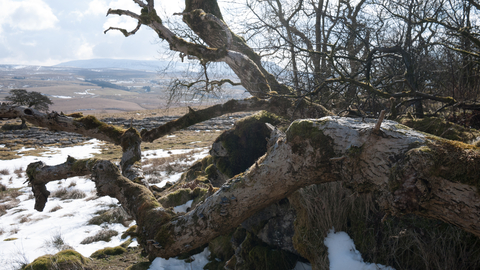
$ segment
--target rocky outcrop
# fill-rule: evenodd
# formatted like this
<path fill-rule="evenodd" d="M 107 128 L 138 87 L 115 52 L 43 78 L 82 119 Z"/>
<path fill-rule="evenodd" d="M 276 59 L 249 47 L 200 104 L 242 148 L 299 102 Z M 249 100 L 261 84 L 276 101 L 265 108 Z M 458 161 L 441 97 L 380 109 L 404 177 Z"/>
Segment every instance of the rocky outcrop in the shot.
<path fill-rule="evenodd" d="M 52 144 L 69 145 L 80 143 L 90 139 L 79 134 L 60 131 L 56 132 L 41 128 L 33 127 L 27 130 L 18 130 L 6 131 L 0 132 L 0 140 L 6 147 L 10 147 L 15 146 L 19 144 L 31 147 L 48 145 Z"/>
<path fill-rule="evenodd" d="M 106 123 L 120 126 L 126 128 L 133 127 L 138 130 L 146 129 L 149 130 L 165 124 L 166 123 L 177 119 L 181 116 L 159 116 L 157 117 L 149 117 L 142 119 L 111 118 L 105 118 L 100 120 Z M 246 116 L 251 115 L 251 113 L 236 113 L 238 114 L 226 115 L 215 118 L 190 126 L 185 130 L 225 130 L 229 129 L 234 125 L 235 121 Z"/>
<path fill-rule="evenodd" d="M 28 147 L 42 146 L 56 144 L 62 146 L 67 146 L 83 142 L 92 139 L 75 133 L 60 131 L 51 131 L 45 128 L 31 127 L 29 129 L 15 130 L 0 130 L 0 142 L 6 147 L 13 147 L 18 145 L 22 145 Z M 108 124 L 111 124 L 125 128 L 132 126 L 139 131 L 143 129 L 151 129 L 159 126 L 179 118 L 179 116 L 161 116 L 157 117 L 150 117 L 142 119 L 135 119 L 131 120 L 124 118 L 105 118 L 100 120 Z M 191 126 L 186 130 L 226 130 L 231 128 L 238 119 L 251 114 L 252 113 L 239 113 L 241 114 L 227 115 L 216 118 Z"/>

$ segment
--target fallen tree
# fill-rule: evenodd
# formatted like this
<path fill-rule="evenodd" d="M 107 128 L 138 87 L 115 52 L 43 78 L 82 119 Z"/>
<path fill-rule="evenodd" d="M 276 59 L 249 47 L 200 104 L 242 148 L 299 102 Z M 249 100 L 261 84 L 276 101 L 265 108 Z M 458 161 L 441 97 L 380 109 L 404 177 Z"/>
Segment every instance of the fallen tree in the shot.
<path fill-rule="evenodd" d="M 294 121 L 285 134 L 273 127 L 268 152 L 244 173 L 235 176 L 229 180 L 216 192 L 187 214 L 176 214 L 162 206 L 146 186 L 124 177 L 116 165 L 106 160 L 75 160 L 70 158 L 63 164 L 55 166 L 44 166 L 38 163 L 31 164 L 27 171 L 38 205 L 43 203 L 36 194 L 43 194 L 46 200 L 48 193 L 44 187 L 45 183 L 74 175 L 91 174 L 99 195 L 106 195 L 117 198 L 130 215 L 134 217 L 138 224 L 137 237 L 151 258 L 158 257 L 170 258 L 201 246 L 238 225 L 259 210 L 288 196 L 300 188 L 317 183 L 340 181 L 355 191 L 374 193 L 378 204 L 390 215 L 401 215 L 409 213 L 441 220 L 455 225 L 475 235 L 480 236 L 480 227 L 478 223 L 480 204 L 478 169 L 479 157 L 478 152 L 474 146 L 420 133 L 391 121 L 384 122 L 381 129 L 376 130 L 374 121 L 366 119 L 365 121 L 336 117 Z"/>

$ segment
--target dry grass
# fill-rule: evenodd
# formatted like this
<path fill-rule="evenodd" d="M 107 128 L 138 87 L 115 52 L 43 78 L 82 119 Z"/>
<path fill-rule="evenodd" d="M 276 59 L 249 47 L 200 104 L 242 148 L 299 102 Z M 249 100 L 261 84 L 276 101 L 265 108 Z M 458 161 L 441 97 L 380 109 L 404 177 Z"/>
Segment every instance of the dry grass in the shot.
<path fill-rule="evenodd" d="M 323 243 L 324 237 L 333 226 L 336 231 L 346 231 L 354 241 L 357 248 L 366 262 L 373 262 L 391 266 L 398 270 L 407 269 L 480 269 L 480 239 L 449 224 L 412 215 L 400 217 L 387 217 L 383 223 L 381 222 L 384 214 L 373 201 L 371 194 L 354 194 L 339 183 L 330 183 L 321 185 L 314 185 L 300 190 L 290 198 L 297 210 L 296 241 L 300 244 L 300 248 L 314 258 L 316 269 L 329 269 L 326 249 Z"/>
<path fill-rule="evenodd" d="M 18 218 L 18 222 L 21 223 L 26 223 L 32 220 L 30 218 L 31 214 L 28 215 L 23 215 Z"/>
<path fill-rule="evenodd" d="M 112 224 L 113 223 L 119 223 L 125 225 L 123 226 L 128 226 L 130 219 L 131 219 L 125 211 L 121 206 L 116 206 L 115 204 L 115 206 L 108 210 L 101 210 L 95 213 L 96 215 L 89 220 L 88 223 L 90 225 L 100 225 L 104 223 Z"/>
<path fill-rule="evenodd" d="M 66 243 L 61 233 L 59 232 L 56 233 L 56 234 L 51 237 L 52 238 L 44 242 L 44 246 L 48 248 L 51 248 L 57 251 L 60 251 L 69 249 L 73 249 L 71 246 Z"/>
<path fill-rule="evenodd" d="M 11 209 L 19 205 L 20 201 L 16 198 L 21 195 L 22 195 L 18 188 L 13 189 L 9 189 L 9 188 L 1 184 L 0 189 L 0 216 L 6 214 L 7 210 Z"/>
<path fill-rule="evenodd" d="M 19 231 L 19 227 L 17 226 L 12 226 L 9 232 L 11 233 L 9 234 L 17 234 Z"/>
<path fill-rule="evenodd" d="M 74 199 L 81 199 L 86 197 L 86 194 L 82 191 L 78 189 L 73 188 L 67 188 L 63 187 L 56 190 L 51 193 L 51 196 L 54 197 L 60 198 L 61 200 Z"/>
<path fill-rule="evenodd" d="M 110 242 L 112 237 L 118 235 L 118 232 L 114 230 L 108 229 L 103 229 L 93 236 L 88 237 L 81 241 L 80 244 L 89 244 L 95 242 L 101 241 Z"/>
<path fill-rule="evenodd" d="M 0 172 L 1 175 L 9 175 L 10 173 L 8 169 L 1 169 Z"/>
<path fill-rule="evenodd" d="M 23 169 L 21 166 L 20 168 L 16 168 L 14 171 L 14 173 L 18 176 L 16 177 L 21 178 L 23 173 Z"/>
<path fill-rule="evenodd" d="M 63 208 L 59 205 L 57 205 L 53 207 L 49 212 L 55 212 Z"/>

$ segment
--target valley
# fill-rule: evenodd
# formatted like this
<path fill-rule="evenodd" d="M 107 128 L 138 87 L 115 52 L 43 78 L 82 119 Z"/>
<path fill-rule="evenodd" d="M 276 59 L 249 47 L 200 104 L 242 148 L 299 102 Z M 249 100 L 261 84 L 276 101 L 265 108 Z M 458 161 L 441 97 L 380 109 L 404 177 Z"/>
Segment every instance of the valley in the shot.
<path fill-rule="evenodd" d="M 158 109 L 164 109 L 168 107 L 208 105 L 220 103 L 233 98 L 243 98 L 248 96 L 242 86 L 227 87 L 224 92 L 207 94 L 200 97 L 187 94 L 179 100 L 169 105 L 169 86 L 174 79 L 181 78 L 186 79 L 193 78 L 199 70 L 190 63 L 180 63 L 168 61 L 144 61 L 95 59 L 69 62 L 53 66 L 36 66 L 0 65 L 0 101 L 4 101 L 10 90 L 15 89 L 23 89 L 40 92 L 48 96 L 54 103 L 49 110 L 66 113 L 81 112 L 85 114 L 112 113 Z M 227 74 L 227 78 L 232 78 L 232 74 Z"/>

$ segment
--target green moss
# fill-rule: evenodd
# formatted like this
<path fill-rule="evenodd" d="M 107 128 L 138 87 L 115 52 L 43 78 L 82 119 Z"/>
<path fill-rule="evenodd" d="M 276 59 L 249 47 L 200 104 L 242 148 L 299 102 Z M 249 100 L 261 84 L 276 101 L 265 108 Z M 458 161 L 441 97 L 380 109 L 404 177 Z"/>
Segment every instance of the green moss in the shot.
<path fill-rule="evenodd" d="M 325 258 L 327 255 L 327 249 L 323 243 L 323 239 L 324 235 L 314 226 L 313 218 L 310 214 L 300 194 L 298 192 L 289 197 L 290 203 L 295 207 L 296 213 L 296 218 L 294 222 L 295 233 L 292 239 L 293 245 L 296 251 L 314 265 L 318 265 L 318 261 L 323 261 L 317 258 Z"/>
<path fill-rule="evenodd" d="M 124 247 L 118 246 L 116 247 L 109 247 L 99 250 L 95 251 L 90 257 L 98 259 L 101 258 L 105 258 L 109 256 L 121 255 L 122 254 L 126 252 L 126 250 Z"/>
<path fill-rule="evenodd" d="M 129 235 L 131 238 L 135 238 L 137 233 L 136 234 L 137 226 L 138 225 L 134 225 L 130 227 L 121 235 L 121 239 L 124 239 L 128 237 Z"/>
<path fill-rule="evenodd" d="M 359 147 L 355 146 L 352 146 L 348 149 L 347 149 L 346 153 L 349 157 L 353 159 L 358 158 L 361 154 L 363 150 L 363 145 Z"/>
<path fill-rule="evenodd" d="M 458 182 L 477 187 L 478 192 L 480 193 L 480 149 L 473 145 L 467 144 L 457 141 L 447 140 L 436 137 L 429 137 L 430 141 L 427 142 L 427 146 L 411 150 L 413 155 L 416 151 L 423 153 L 422 157 L 430 158 L 434 163 L 431 170 L 431 174 L 448 180 L 454 182 Z"/>
<path fill-rule="evenodd" d="M 19 239 L 17 238 L 7 238 L 2 241 L 13 241 Z"/>
<path fill-rule="evenodd" d="M 88 159 L 84 159 L 78 160 L 74 159 L 72 160 L 73 162 L 72 169 L 74 172 L 78 172 L 88 169 L 86 170 L 90 170 L 94 166 L 98 159 L 94 158 L 90 158 Z"/>
<path fill-rule="evenodd" d="M 89 115 L 75 120 L 76 125 L 83 127 L 87 130 L 93 129 L 97 129 L 101 132 L 108 136 L 110 138 L 116 143 L 114 144 L 120 144 L 120 139 L 124 132 L 124 130 L 118 127 L 111 125 L 106 124 L 100 121 L 93 116 Z"/>
<path fill-rule="evenodd" d="M 223 264 L 233 256 L 235 252 L 234 251 L 232 247 L 231 239 L 233 234 L 233 230 L 232 232 L 218 237 L 208 243 L 208 246 L 211 253 L 210 258 L 210 260 L 218 259 L 223 262 Z"/>
<path fill-rule="evenodd" d="M 36 172 L 39 167 L 43 166 L 43 162 L 39 161 L 37 162 L 31 163 L 27 166 L 26 173 L 27 176 L 29 180 L 35 179 L 34 178 Z"/>
<path fill-rule="evenodd" d="M 171 224 L 165 224 L 161 226 L 154 238 L 159 244 L 159 245 L 163 247 L 167 247 L 174 243 L 174 240 L 172 236 L 173 234 L 173 229 Z"/>
<path fill-rule="evenodd" d="M 162 206 L 167 208 L 169 207 L 173 207 L 184 204 L 188 201 L 190 200 L 191 196 L 192 190 L 188 188 L 181 188 L 159 199 L 160 202 Z"/>
<path fill-rule="evenodd" d="M 209 177 L 214 175 L 215 173 L 216 175 L 216 169 L 214 165 L 212 164 L 208 165 L 205 169 L 205 172 Z"/>
<path fill-rule="evenodd" d="M 83 113 L 80 112 L 76 112 L 76 113 L 67 114 L 66 116 L 74 118 L 80 118 L 84 117 Z"/>
<path fill-rule="evenodd" d="M 194 189 L 193 194 L 192 192 L 193 198 L 192 196 L 193 201 L 192 205 L 195 205 L 205 200 L 208 194 L 208 189 L 206 188 L 200 188 L 198 187 Z"/>
<path fill-rule="evenodd" d="M 161 18 L 158 16 L 155 9 L 152 9 L 152 11 L 148 12 L 148 7 L 144 7 L 141 11 L 140 18 L 141 23 L 147 25 L 151 24 L 153 22 L 157 22 L 161 24 L 162 22 Z"/>
<path fill-rule="evenodd" d="M 62 269 L 66 270 L 77 269 L 83 269 L 82 265 L 86 264 L 87 259 L 77 252 L 73 250 L 63 250 L 54 255 L 45 255 L 40 257 L 36 259 L 31 263 L 21 268 L 27 270 L 39 270 Z"/>
<path fill-rule="evenodd" d="M 194 200 L 194 205 L 200 201 L 204 200 L 208 193 L 208 188 L 197 187 L 193 189 L 187 188 L 181 188 L 174 191 L 160 198 L 159 200 L 162 205 L 167 208 L 169 207 L 173 207 L 184 204 L 190 200 Z"/>
<path fill-rule="evenodd" d="M 442 118 L 434 117 L 428 117 L 420 119 L 416 119 L 405 117 L 398 120 L 401 124 L 409 127 L 414 129 L 420 131 L 434 135 L 451 140 L 456 140 L 464 142 L 469 142 L 475 139 L 480 136 L 480 131 L 473 129 L 467 129 L 459 125 L 449 122 Z"/>
<path fill-rule="evenodd" d="M 244 240 L 241 245 L 242 246 L 241 255 L 244 261 L 240 269 L 266 269 L 286 270 L 292 269 L 295 265 L 298 257 L 288 252 L 281 250 L 272 248 L 264 243 L 251 233 L 247 232 Z"/>
<path fill-rule="evenodd" d="M 127 240 L 121 244 L 120 243 L 120 247 L 122 247 L 126 249 L 127 249 L 129 245 L 133 242 L 133 239 L 131 238 Z"/>
<path fill-rule="evenodd" d="M 327 162 L 330 158 L 336 156 L 333 147 L 333 139 L 323 133 L 312 121 L 306 120 L 299 120 L 301 121 L 296 121 L 291 124 L 286 133 L 287 137 L 287 141 L 292 144 L 292 150 L 294 153 L 303 154 L 306 152 L 305 150 L 309 143 L 315 150 L 320 151 L 322 161 Z"/>
<path fill-rule="evenodd" d="M 149 262 L 139 262 L 141 263 L 137 263 L 126 268 L 125 270 L 148 270 L 150 267 L 151 263 Z"/>

